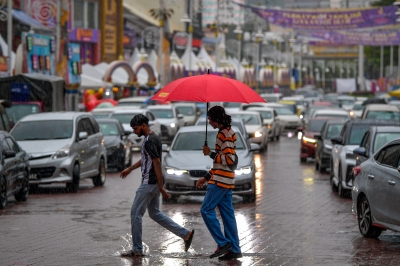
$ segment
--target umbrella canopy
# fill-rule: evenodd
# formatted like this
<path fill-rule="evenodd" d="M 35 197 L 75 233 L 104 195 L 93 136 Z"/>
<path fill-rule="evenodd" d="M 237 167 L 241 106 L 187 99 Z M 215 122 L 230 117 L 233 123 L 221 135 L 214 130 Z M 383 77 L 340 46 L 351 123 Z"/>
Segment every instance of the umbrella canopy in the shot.
<path fill-rule="evenodd" d="M 265 102 L 265 100 L 258 95 L 253 89 L 241 82 L 236 80 L 215 75 L 207 74 L 203 75 L 194 76 L 178 79 L 168 84 L 151 98 L 151 99 L 163 102 L 168 101 L 182 101 L 205 102 L 240 102 L 244 103 L 259 102 Z"/>
<path fill-rule="evenodd" d="M 240 102 L 244 103 L 259 102 L 265 102 L 265 100 L 258 95 L 255 91 L 243 83 L 239 81 L 215 75 L 205 74 L 178 79 L 168 84 L 162 89 L 154 95 L 151 99 L 163 102 L 168 101 L 182 101 L 205 102 L 207 103 L 207 111 L 209 102 Z M 206 125 L 205 146 L 207 146 L 207 123 Z"/>

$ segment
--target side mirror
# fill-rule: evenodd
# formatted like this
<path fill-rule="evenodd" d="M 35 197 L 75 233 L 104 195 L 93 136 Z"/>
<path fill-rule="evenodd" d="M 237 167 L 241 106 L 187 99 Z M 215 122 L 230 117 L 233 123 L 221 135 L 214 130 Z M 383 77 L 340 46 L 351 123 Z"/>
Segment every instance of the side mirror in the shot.
<path fill-rule="evenodd" d="M 165 152 L 169 152 L 168 145 L 166 144 L 162 144 L 162 151 Z"/>
<path fill-rule="evenodd" d="M 336 137 L 331 139 L 332 144 L 343 145 L 343 138 L 340 136 Z"/>
<path fill-rule="evenodd" d="M 201 110 L 200 112 L 199 110 L 197 113 L 196 111 L 196 116 L 201 116 L 202 114 Z"/>
<path fill-rule="evenodd" d="M 251 143 L 250 146 L 250 151 L 259 151 L 260 149 L 260 145 L 255 143 Z"/>
<path fill-rule="evenodd" d="M 78 139 L 79 140 L 87 139 L 88 137 L 88 133 L 86 132 L 79 132 Z"/>
<path fill-rule="evenodd" d="M 365 147 L 360 147 L 353 150 L 353 152 L 354 154 L 366 157 L 366 151 Z"/>
<path fill-rule="evenodd" d="M 179 119 L 183 119 L 184 117 L 184 115 L 180 114 L 178 114 L 177 117 Z"/>
<path fill-rule="evenodd" d="M 16 155 L 15 151 L 14 151 L 9 150 L 5 152 L 5 158 L 11 158 L 16 156 Z"/>
<path fill-rule="evenodd" d="M 133 132 L 129 131 L 124 131 L 124 135 L 127 136 L 128 136 Z"/>
<path fill-rule="evenodd" d="M 314 139 L 319 140 L 323 141 L 322 140 L 322 136 L 319 134 L 314 134 Z"/>

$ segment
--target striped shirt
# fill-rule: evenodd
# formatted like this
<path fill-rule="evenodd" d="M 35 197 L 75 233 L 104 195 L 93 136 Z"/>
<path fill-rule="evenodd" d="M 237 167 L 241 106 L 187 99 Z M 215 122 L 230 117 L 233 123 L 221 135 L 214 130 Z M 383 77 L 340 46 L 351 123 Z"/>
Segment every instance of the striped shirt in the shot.
<path fill-rule="evenodd" d="M 209 156 L 214 159 L 213 163 L 213 167 L 210 171 L 211 177 L 208 181 L 208 184 L 217 184 L 218 186 L 231 189 L 234 188 L 234 184 L 235 172 L 230 169 L 227 165 L 233 165 L 235 159 L 236 139 L 236 135 L 230 126 L 229 127 L 221 128 L 218 133 L 215 146 L 215 154 L 214 152 Z"/>

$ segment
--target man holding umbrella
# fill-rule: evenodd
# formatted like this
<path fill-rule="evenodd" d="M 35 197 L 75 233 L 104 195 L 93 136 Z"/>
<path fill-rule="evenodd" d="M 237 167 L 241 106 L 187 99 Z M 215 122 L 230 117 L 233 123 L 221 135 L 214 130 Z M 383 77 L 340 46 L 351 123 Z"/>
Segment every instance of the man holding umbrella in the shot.
<path fill-rule="evenodd" d="M 215 152 L 211 152 L 210 148 L 206 144 L 203 148 L 203 154 L 213 159 L 213 168 L 203 177 L 197 181 L 196 186 L 200 189 L 208 181 L 207 191 L 201 209 L 201 213 L 204 221 L 207 227 L 218 246 L 214 253 L 209 258 L 219 257 L 219 260 L 228 260 L 241 258 L 242 254 L 239 244 L 239 240 L 237 227 L 232 200 L 232 190 L 234 187 L 234 179 L 235 175 L 234 171 L 237 165 L 237 158 L 235 150 L 236 135 L 231 128 L 231 116 L 227 115 L 223 107 L 219 106 L 213 106 L 207 113 L 209 124 L 214 128 L 219 128 L 215 146 Z M 222 233 L 220 224 L 217 218 L 215 208 L 218 207 L 224 226 L 225 235 Z"/>

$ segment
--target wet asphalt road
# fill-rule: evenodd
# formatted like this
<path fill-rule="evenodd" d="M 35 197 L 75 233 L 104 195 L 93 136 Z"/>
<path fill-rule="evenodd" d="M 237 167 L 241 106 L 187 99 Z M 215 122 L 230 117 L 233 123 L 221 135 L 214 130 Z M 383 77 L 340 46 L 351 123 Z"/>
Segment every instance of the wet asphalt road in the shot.
<path fill-rule="evenodd" d="M 183 197 L 173 204 L 163 204 L 160 208 L 177 222 L 187 228 L 196 230 L 191 248 L 185 254 L 183 241 L 155 223 L 146 214 L 143 221 L 143 240 L 147 255 L 143 258 L 120 258 L 119 252 L 130 248 L 130 209 L 135 193 L 140 181 L 140 173 L 137 169 L 125 180 L 119 179 L 119 173 L 109 171 L 105 187 L 94 188 L 91 180 L 83 180 L 77 194 L 66 193 L 64 186 L 54 185 L 41 189 L 37 194 L 31 194 L 27 202 L 17 204 L 11 197 L 9 204 L 0 217 L 0 265 L 400 265 L 400 234 L 389 231 L 384 232 L 379 239 L 366 239 L 359 234 L 356 220 L 351 213 L 351 198 L 340 199 L 336 193 L 332 192 L 329 183 L 329 174 L 320 174 L 314 170 L 314 162 L 300 164 L 299 156 L 300 142 L 295 138 L 282 137 L 280 141 L 270 143 L 267 153 L 255 155 L 257 170 L 257 198 L 255 204 L 242 204 L 240 196 L 235 196 L 234 200 L 241 247 L 244 257 L 236 261 L 224 262 L 209 258 L 216 245 L 204 224 L 199 212 L 202 197 Z M 139 154 L 135 152 L 134 161 L 138 159 Z"/>

